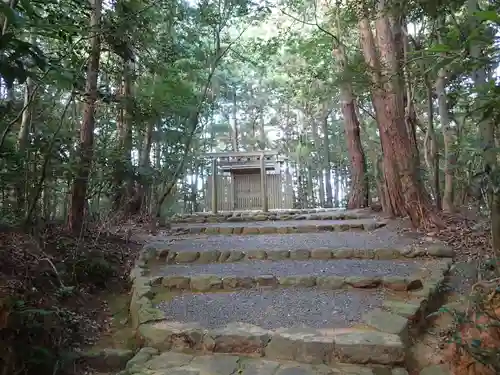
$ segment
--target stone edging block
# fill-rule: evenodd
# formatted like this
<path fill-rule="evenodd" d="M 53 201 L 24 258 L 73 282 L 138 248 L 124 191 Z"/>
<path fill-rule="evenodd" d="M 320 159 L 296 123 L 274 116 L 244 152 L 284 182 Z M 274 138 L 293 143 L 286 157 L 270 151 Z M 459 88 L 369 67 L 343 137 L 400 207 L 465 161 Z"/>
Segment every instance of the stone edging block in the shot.
<path fill-rule="evenodd" d="M 273 360 L 291 360 L 304 363 L 315 364 L 334 364 L 340 362 L 355 364 L 372 364 L 387 365 L 402 364 L 405 359 L 406 347 L 398 335 L 381 332 L 348 330 L 343 332 L 326 335 L 319 330 L 309 329 L 280 329 L 273 331 L 263 329 L 259 327 L 244 323 L 231 323 L 219 329 L 207 330 L 196 324 L 165 321 L 142 324 L 138 330 L 140 337 L 147 346 L 163 351 L 184 351 L 195 350 L 207 353 L 229 353 L 240 354 L 251 357 L 263 357 Z"/>
<path fill-rule="evenodd" d="M 380 228 L 386 225 L 386 222 L 382 221 L 375 221 L 371 222 L 362 223 L 340 224 L 299 225 L 293 226 L 273 226 L 272 224 L 263 226 L 252 226 L 234 227 L 222 226 L 200 227 L 182 227 L 172 228 L 173 234 L 204 234 L 243 235 L 274 234 L 304 233 L 308 233 L 329 231 L 341 232 L 353 230 L 370 231 Z"/>
<path fill-rule="evenodd" d="M 357 249 L 343 248 L 331 249 L 327 248 L 307 249 L 285 250 L 250 250 L 246 251 L 236 250 L 221 251 L 217 250 L 191 251 L 181 251 L 177 252 L 168 248 L 163 244 L 156 246 L 153 244 L 146 245 L 148 254 L 146 257 L 148 261 L 155 259 L 170 264 L 197 263 L 202 264 L 222 262 L 230 263 L 239 261 L 258 260 L 301 260 L 316 259 L 320 260 L 341 259 L 374 259 L 381 260 L 404 259 L 412 259 L 418 257 L 452 258 L 454 254 L 452 249 L 444 246 L 424 247 L 412 247 L 412 252 L 408 248 L 400 249 L 383 248 L 377 249 Z"/>
<path fill-rule="evenodd" d="M 164 288 L 170 291 L 183 291 L 187 290 L 201 292 L 205 292 L 218 290 L 247 289 L 258 287 L 312 287 L 317 286 L 323 289 L 336 290 L 348 287 L 364 289 L 369 289 L 376 288 L 381 286 L 394 291 L 410 291 L 422 288 L 423 284 L 421 279 L 417 277 L 409 277 L 387 276 L 382 277 L 360 276 L 343 277 L 334 275 L 323 276 L 300 275 L 276 277 L 272 275 L 262 275 L 251 277 L 241 277 L 236 275 L 232 275 L 221 277 L 216 275 L 205 274 L 194 276 L 180 276 L 176 275 L 168 276 L 155 276 L 150 279 L 150 286 L 156 286 L 160 285 Z"/>
<path fill-rule="evenodd" d="M 397 335 L 408 347 L 410 344 L 410 337 L 418 334 L 420 330 L 426 323 L 426 316 L 431 312 L 436 310 L 442 303 L 442 297 L 441 288 L 444 284 L 445 276 L 452 264 L 452 259 L 443 259 L 436 262 L 429 276 L 425 278 L 425 282 L 419 290 L 415 290 L 408 293 L 409 299 L 405 301 L 395 300 L 385 300 L 382 305 L 382 308 L 377 308 L 364 314 L 362 320 L 365 324 L 374 328 L 379 331 Z"/>
<path fill-rule="evenodd" d="M 309 329 L 280 329 L 272 331 L 244 323 L 231 323 L 223 328 L 208 330 L 195 323 L 184 323 L 168 321 L 163 312 L 153 306 L 154 286 L 159 284 L 159 278 L 148 277 L 148 263 L 162 253 L 162 249 L 157 250 L 151 246 L 145 246 L 131 271 L 130 278 L 133 284 L 130 308 L 130 315 L 132 324 L 142 341 L 143 345 L 163 351 L 169 350 L 180 351 L 192 350 L 217 353 L 236 353 L 252 356 L 264 356 L 270 359 L 289 359 L 306 363 L 334 363 L 338 361 L 355 364 L 368 364 L 395 365 L 404 363 L 407 349 L 407 334 L 417 330 L 422 324 L 420 319 L 433 309 L 444 279 L 444 273 L 451 267 L 452 259 L 443 259 L 438 261 L 419 291 L 409 292 L 410 300 L 407 304 L 384 304 L 382 308 L 365 314 L 364 322 L 373 327 L 373 331 L 350 329 L 334 331 Z M 209 278 L 206 284 L 198 279 L 178 277 L 177 284 L 202 289 L 224 287 L 224 280 L 217 277 Z M 361 287 L 371 287 L 376 283 L 363 281 L 356 277 L 344 278 L 344 282 Z M 274 276 L 261 275 L 256 285 L 274 285 L 277 280 Z M 233 283 L 244 285 L 253 281 L 234 278 Z M 386 285 L 394 285 L 395 278 L 385 279 Z M 379 282 L 384 283 L 383 277 Z"/>

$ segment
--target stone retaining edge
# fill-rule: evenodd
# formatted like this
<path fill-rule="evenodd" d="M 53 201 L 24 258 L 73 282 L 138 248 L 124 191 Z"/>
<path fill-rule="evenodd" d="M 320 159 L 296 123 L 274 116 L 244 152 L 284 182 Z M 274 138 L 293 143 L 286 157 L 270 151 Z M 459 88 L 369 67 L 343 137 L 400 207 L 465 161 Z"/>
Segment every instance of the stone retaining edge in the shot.
<path fill-rule="evenodd" d="M 397 276 L 372 277 L 368 276 L 350 276 L 346 277 L 334 275 L 326 276 L 320 276 L 300 275 L 277 277 L 273 275 L 261 275 L 250 277 L 241 277 L 234 275 L 230 275 L 222 277 L 217 275 L 205 274 L 196 276 L 182 276 L 178 275 L 166 276 L 155 276 L 150 278 L 150 285 L 159 289 L 165 289 L 169 291 L 183 291 L 206 292 L 221 290 L 232 290 L 251 289 L 257 287 L 266 287 L 270 288 L 285 287 L 318 287 L 322 289 L 332 290 L 336 290 L 348 288 L 371 289 L 381 287 L 395 291 L 411 291 L 422 288 L 423 284 L 420 276 L 401 277 Z"/>
<path fill-rule="evenodd" d="M 151 260 L 164 262 L 168 264 L 175 264 L 196 263 L 200 264 L 215 263 L 229 263 L 241 261 L 258 260 L 270 260 L 274 261 L 289 260 L 307 260 L 312 259 L 320 260 L 343 259 L 374 259 L 381 260 L 404 259 L 422 257 L 452 258 L 454 254 L 453 249 L 440 244 L 431 244 L 427 246 L 416 246 L 411 245 L 400 249 L 383 248 L 377 249 L 358 249 L 342 248 L 332 249 L 326 248 L 286 250 L 253 250 L 245 251 L 237 250 L 221 251 L 217 250 L 193 251 L 175 251 L 170 249 L 163 244 L 152 244 L 145 245 L 145 249 L 151 249 L 153 256 L 147 260 Z"/>
<path fill-rule="evenodd" d="M 264 226 L 246 226 L 237 227 L 219 226 L 203 227 L 199 226 L 191 227 L 173 227 L 170 231 L 174 234 L 212 234 L 237 235 L 279 234 L 304 233 L 311 233 L 328 231 L 333 232 L 343 232 L 352 230 L 371 231 L 382 227 L 386 225 L 386 222 L 380 221 L 376 221 L 368 223 L 334 224 L 301 225 L 289 226 L 274 226 L 270 225 Z"/>
<path fill-rule="evenodd" d="M 152 300 L 155 294 L 148 275 L 148 263 L 157 256 L 156 249 L 145 246 L 129 276 L 133 283 L 130 307 L 130 316 L 133 327 L 137 332 L 144 346 L 152 347 L 162 351 L 198 351 L 214 353 L 232 353 L 283 360 L 290 360 L 306 363 L 324 363 L 328 364 L 340 362 L 356 364 L 400 365 L 405 362 L 410 333 L 418 331 L 426 315 L 435 307 L 432 301 L 436 300 L 447 272 L 452 263 L 450 258 L 437 261 L 435 267 L 421 289 L 415 292 L 409 292 L 410 298 L 408 302 L 394 301 L 386 301 L 381 309 L 372 310 L 363 316 L 363 321 L 371 327 L 373 331 L 349 329 L 342 333 L 330 333 L 314 329 L 279 329 L 272 331 L 244 323 L 231 323 L 221 329 L 207 330 L 195 323 L 185 323 L 168 321 L 161 310 L 154 308 Z"/>

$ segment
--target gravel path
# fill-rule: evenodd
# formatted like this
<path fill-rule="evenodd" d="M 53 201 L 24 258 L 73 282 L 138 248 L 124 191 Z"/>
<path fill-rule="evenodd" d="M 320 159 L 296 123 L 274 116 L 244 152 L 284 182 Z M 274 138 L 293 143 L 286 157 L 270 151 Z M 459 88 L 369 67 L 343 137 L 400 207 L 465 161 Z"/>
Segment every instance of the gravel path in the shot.
<path fill-rule="evenodd" d="M 339 225 L 343 224 L 345 225 L 368 224 L 376 222 L 374 219 L 352 219 L 350 220 L 289 220 L 267 221 L 241 222 L 231 222 L 209 223 L 191 223 L 175 224 L 171 226 L 174 228 L 180 227 L 185 228 L 196 228 L 219 227 L 239 228 L 242 227 L 287 227 L 296 226 L 294 227 L 303 226 L 328 225 Z"/>
<path fill-rule="evenodd" d="M 246 290 L 228 293 L 190 294 L 183 294 L 175 297 L 170 301 L 160 303 L 158 307 L 165 312 L 167 319 L 176 321 L 189 322 L 197 322 L 206 328 L 217 328 L 232 322 L 243 322 L 256 325 L 268 329 L 284 327 L 341 328 L 347 327 L 360 320 L 361 314 L 375 307 L 381 306 L 383 298 L 383 291 L 328 291 L 313 289 L 300 289 L 290 288 L 273 290 Z"/>
<path fill-rule="evenodd" d="M 322 248 L 347 248 L 362 249 L 393 248 L 410 244 L 417 241 L 414 239 L 409 239 L 388 230 L 381 229 L 374 232 L 333 232 L 284 234 L 277 234 L 246 236 L 235 236 L 213 235 L 200 238 L 193 238 L 175 239 L 167 245 L 171 250 L 178 251 L 231 250 L 288 250 Z"/>
<path fill-rule="evenodd" d="M 408 276 L 414 273 L 424 266 L 424 262 L 414 261 L 394 261 L 372 260 L 341 259 L 333 261 L 312 260 L 306 261 L 297 261 L 289 260 L 281 262 L 265 261 L 261 261 L 257 260 L 249 262 L 225 263 L 200 264 L 178 265 L 169 265 L 163 266 L 158 270 L 152 271 L 157 275 L 165 275 L 194 276 L 204 274 L 211 274 L 221 276 L 229 276 L 252 277 L 263 275 L 273 275 L 277 277 L 301 275 L 318 276 L 328 276 L 332 275 L 345 276 Z"/>

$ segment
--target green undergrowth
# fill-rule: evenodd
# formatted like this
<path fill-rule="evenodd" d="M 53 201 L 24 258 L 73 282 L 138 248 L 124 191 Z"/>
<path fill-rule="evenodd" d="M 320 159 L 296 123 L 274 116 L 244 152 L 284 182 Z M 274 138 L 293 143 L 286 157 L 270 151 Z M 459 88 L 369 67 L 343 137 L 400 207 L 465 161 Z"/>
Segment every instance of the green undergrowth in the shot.
<path fill-rule="evenodd" d="M 128 274 L 139 247 L 114 236 L 98 236 L 90 231 L 77 238 L 56 226 L 48 227 L 40 237 L 36 238 L 18 229 L 5 227 L 0 227 L 0 374 L 32 375 L 56 375 L 75 374 L 80 352 L 95 344 L 106 345 L 106 335 L 115 340 L 115 345 L 130 345 L 126 332 L 119 327 L 119 323 L 127 324 L 125 320 L 129 286 Z"/>

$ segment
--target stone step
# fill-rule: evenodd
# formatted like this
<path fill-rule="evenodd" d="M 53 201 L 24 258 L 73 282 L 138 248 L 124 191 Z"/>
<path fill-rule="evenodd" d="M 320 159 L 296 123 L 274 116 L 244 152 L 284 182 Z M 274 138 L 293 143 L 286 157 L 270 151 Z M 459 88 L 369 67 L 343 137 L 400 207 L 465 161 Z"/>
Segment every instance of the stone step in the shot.
<path fill-rule="evenodd" d="M 398 291 L 414 290 L 422 287 L 422 279 L 432 265 L 422 261 L 349 260 L 344 259 L 328 262 L 321 260 L 290 260 L 286 262 L 254 261 L 234 263 L 222 263 L 179 265 L 164 265 L 151 268 L 152 284 L 170 290 L 180 290 L 207 291 L 221 289 L 240 289 L 260 287 L 289 287 L 293 286 L 304 287 L 312 287 L 317 286 L 324 289 L 341 289 L 346 287 L 363 288 L 375 288 L 381 286 Z"/>
<path fill-rule="evenodd" d="M 180 223 L 235 222 L 269 221 L 292 220 L 342 220 L 366 218 L 373 217 L 373 213 L 365 209 L 358 210 L 318 209 L 310 210 L 272 210 L 268 212 L 256 211 L 241 211 L 217 213 L 218 214 L 209 213 L 181 214 L 175 215 L 169 220 L 173 223 Z"/>
<path fill-rule="evenodd" d="M 190 234 L 200 234 L 204 233 L 209 234 L 240 235 L 273 234 L 302 233 L 310 233 L 326 231 L 344 232 L 345 231 L 372 231 L 378 228 L 385 226 L 387 222 L 373 219 L 355 219 L 353 220 L 301 220 L 279 221 L 253 222 L 234 222 L 197 224 L 173 225 L 171 230 L 175 233 Z"/>
<path fill-rule="evenodd" d="M 222 327 L 232 322 L 242 322 L 255 325 L 267 329 L 287 328 L 300 326 L 329 329 L 334 328 L 345 328 L 360 322 L 363 313 L 372 308 L 381 306 L 386 294 L 383 290 L 323 290 L 315 287 L 306 289 L 294 287 L 284 289 L 263 289 L 213 292 L 205 293 L 196 293 L 168 294 L 163 302 L 164 295 L 159 294 L 154 300 L 157 304 L 157 308 L 164 312 L 166 319 L 170 321 L 195 322 L 199 323 L 201 327 L 208 329 L 214 329 Z"/>
<path fill-rule="evenodd" d="M 347 328 L 341 329 L 286 328 L 267 330 L 257 326 L 243 323 L 230 323 L 220 328 L 204 329 L 197 323 L 184 323 L 166 320 L 143 324 L 139 327 L 138 334 L 145 346 L 153 347 L 161 351 L 235 354 L 256 357 L 264 357 L 270 360 L 287 360 L 310 364 L 325 364 L 331 366 L 339 362 L 352 364 L 373 365 L 400 366 L 404 364 L 406 359 L 407 345 L 404 338 L 397 334 L 383 332 L 372 329 Z M 395 330 L 395 326 L 401 324 L 393 320 L 391 330 Z"/>
<path fill-rule="evenodd" d="M 216 293 L 167 292 L 157 293 L 151 283 L 147 259 L 156 254 L 146 249 L 139 258 L 131 274 L 133 285 L 130 313 L 132 327 L 136 329 L 143 345 L 153 347 L 161 351 L 189 351 L 207 353 L 220 353 L 256 356 L 264 356 L 271 360 L 289 360 L 311 364 L 322 363 L 330 366 L 339 362 L 390 366 L 404 364 L 410 334 L 418 330 L 426 315 L 435 309 L 440 289 L 450 265 L 450 259 L 436 261 L 420 290 L 396 293 L 382 289 L 371 289 L 323 290 L 317 287 L 305 288 L 294 287 L 273 289 L 267 288 L 247 289 L 230 292 L 222 290 Z"/>
<path fill-rule="evenodd" d="M 314 258 L 323 259 L 331 257 L 342 259 L 349 258 L 382 259 L 411 258 L 428 255 L 436 257 L 453 257 L 453 251 L 440 242 L 420 241 L 396 235 L 388 231 L 383 230 L 379 233 L 371 232 L 361 232 L 357 233 L 345 232 L 302 233 L 282 235 L 276 234 L 253 236 L 233 236 L 213 235 L 200 238 L 190 238 L 176 239 L 167 243 L 164 241 L 152 242 L 146 245 L 145 250 L 154 252 L 156 257 L 165 258 L 169 262 L 191 263 L 231 262 L 247 259 L 301 259 Z"/>
<path fill-rule="evenodd" d="M 157 268 L 169 264 L 182 264 L 195 263 L 200 264 L 223 263 L 230 263 L 261 260 L 272 261 L 286 261 L 329 260 L 363 259 L 368 260 L 404 260 L 429 257 L 438 258 L 453 258 L 453 249 L 439 245 L 425 246 L 408 246 L 400 248 L 378 248 L 374 249 L 336 248 L 283 249 L 265 250 L 219 250 L 207 248 L 198 250 L 174 250 L 176 245 L 156 244 L 149 244 L 150 251 L 156 255 L 154 262 Z"/>
<path fill-rule="evenodd" d="M 164 319 L 141 324 L 138 329 L 144 345 L 154 347 L 159 350 L 188 351 L 235 354 L 263 357 L 273 360 L 289 360 L 303 363 L 332 365 L 338 362 L 379 365 L 400 365 L 405 361 L 410 319 L 381 309 L 387 296 L 380 290 L 375 293 L 346 291 L 323 291 L 315 289 L 299 290 L 291 288 L 283 290 L 272 290 L 268 289 L 220 293 L 167 295 L 168 301 L 160 302 L 156 309 L 164 312 Z M 412 317 L 418 315 L 421 300 L 417 299 Z"/>
<path fill-rule="evenodd" d="M 141 375 L 145 373 L 153 375 L 280 375 L 408 375 L 407 371 L 403 368 L 379 367 L 375 369 L 365 366 L 361 366 L 342 363 L 336 363 L 329 366 L 320 364 L 316 365 L 309 365 L 286 361 L 273 361 L 264 359 L 221 354 L 199 355 L 171 352 L 160 353 L 154 348 L 144 347 L 127 364 L 126 370 L 118 375 Z"/>

